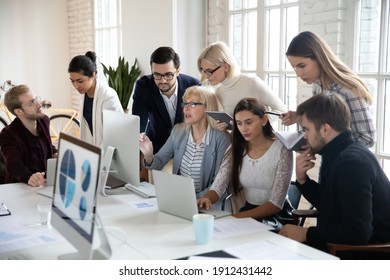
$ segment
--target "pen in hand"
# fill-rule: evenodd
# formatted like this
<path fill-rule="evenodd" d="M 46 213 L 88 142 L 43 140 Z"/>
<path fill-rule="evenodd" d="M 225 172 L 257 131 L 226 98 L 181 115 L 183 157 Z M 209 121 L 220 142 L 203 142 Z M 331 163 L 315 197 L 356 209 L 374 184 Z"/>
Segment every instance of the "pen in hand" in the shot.
<path fill-rule="evenodd" d="M 145 127 L 144 134 L 148 133 L 147 132 L 147 131 L 149 124 L 150 120 L 148 117 L 147 123 Z"/>
<path fill-rule="evenodd" d="M 142 141 L 146 140 L 145 139 L 145 138 L 149 124 L 150 121 L 148 117 L 147 125 L 146 123 L 145 129 L 143 133 L 141 133 L 142 138 L 139 139 Z"/>

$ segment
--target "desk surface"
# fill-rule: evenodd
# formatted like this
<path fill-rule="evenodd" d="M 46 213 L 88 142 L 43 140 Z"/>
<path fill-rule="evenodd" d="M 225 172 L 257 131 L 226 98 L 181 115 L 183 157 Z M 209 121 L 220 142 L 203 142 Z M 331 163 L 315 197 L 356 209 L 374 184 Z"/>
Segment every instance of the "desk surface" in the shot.
<path fill-rule="evenodd" d="M 194 239 L 191 221 L 183 219 L 154 210 L 149 212 L 141 211 L 131 205 L 131 201 L 141 200 L 142 198 L 134 194 L 120 195 L 115 195 L 107 197 L 99 196 L 97 210 L 106 230 L 113 253 L 112 259 L 177 259 L 192 255 L 221 250 L 228 247 L 259 241 L 266 240 L 281 247 L 297 253 L 310 259 L 336 259 L 330 255 L 284 237 L 269 231 L 264 231 L 246 235 L 220 239 L 215 238 L 209 245 L 197 245 Z M 27 225 L 37 223 L 37 215 L 36 204 L 41 201 L 50 199 L 37 194 L 38 189 L 32 188 L 22 183 L 0 185 L 0 202 L 4 202 L 12 212 L 11 219 L 20 219 L 20 224 Z M 65 240 L 56 244 L 40 246 L 38 251 L 37 247 L 6 253 L 0 256 L 4 258 L 8 255 L 21 254 L 28 259 L 56 259 L 59 254 L 71 253 L 75 251 L 72 245 Z M 56 231 L 52 227 L 50 231 Z"/>

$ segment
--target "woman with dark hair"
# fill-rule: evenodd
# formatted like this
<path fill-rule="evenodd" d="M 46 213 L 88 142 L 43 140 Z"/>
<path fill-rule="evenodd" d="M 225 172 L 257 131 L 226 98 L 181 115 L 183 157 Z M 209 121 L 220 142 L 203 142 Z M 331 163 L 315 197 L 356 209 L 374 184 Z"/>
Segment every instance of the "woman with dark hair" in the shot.
<path fill-rule="evenodd" d="M 103 139 L 103 110 L 105 109 L 114 111 L 123 112 L 123 110 L 117 94 L 108 84 L 103 72 L 101 64 L 96 62 L 97 58 L 95 52 L 89 51 L 84 55 L 79 55 L 74 57 L 69 64 L 68 71 L 71 83 L 80 94 L 84 94 L 84 98 L 81 99 L 80 110 L 80 135 L 81 139 L 97 146 L 101 146 Z"/>
<path fill-rule="evenodd" d="M 287 58 L 294 69 L 298 77 L 308 84 L 313 84 L 313 94 L 328 93 L 336 93 L 343 97 L 347 103 L 350 109 L 352 118 L 350 124 L 353 136 L 355 140 L 369 147 L 373 146 L 375 141 L 375 128 L 371 108 L 372 98 L 367 86 L 362 79 L 340 60 L 333 52 L 326 42 L 321 37 L 314 33 L 307 31 L 301 33 L 294 37 L 289 46 L 286 53 Z M 283 124 L 290 125 L 297 122 L 295 112 L 290 111 L 281 117 Z"/>
<path fill-rule="evenodd" d="M 227 152 L 212 186 L 207 194 L 198 200 L 199 206 L 209 209 L 212 205 L 218 201 L 227 188 L 230 182 L 236 195 L 243 189 L 246 201 L 245 206 L 241 208 L 239 212 L 234 214 L 235 217 L 240 218 L 251 217 L 260 221 L 276 214 L 282 209 L 285 201 L 292 174 L 293 166 L 293 156 L 292 152 L 286 149 L 283 145 L 275 136 L 267 114 L 266 113 L 266 108 L 258 99 L 252 98 L 243 98 L 235 107 L 233 116 L 234 120 L 232 135 L 232 143 L 231 148 Z"/>

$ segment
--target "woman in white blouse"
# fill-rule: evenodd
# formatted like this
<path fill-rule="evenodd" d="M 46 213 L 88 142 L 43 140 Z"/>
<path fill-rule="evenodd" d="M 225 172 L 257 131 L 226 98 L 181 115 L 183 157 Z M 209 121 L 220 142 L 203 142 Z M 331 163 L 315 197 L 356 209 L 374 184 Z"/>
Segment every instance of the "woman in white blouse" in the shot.
<path fill-rule="evenodd" d="M 240 218 L 251 217 L 257 220 L 261 220 L 276 214 L 281 210 L 285 201 L 292 174 L 293 166 L 293 156 L 291 151 L 287 150 L 275 136 L 267 114 L 266 113 L 266 108 L 258 99 L 252 98 L 244 98 L 236 105 L 233 116 L 234 120 L 233 127 L 231 148 L 227 152 L 216 177 L 210 189 L 202 198 L 198 199 L 199 206 L 208 209 L 221 198 L 227 188 L 229 183 L 231 183 L 235 193 L 238 194 L 242 188 L 245 195 L 246 202 L 239 212 L 234 214 L 235 217 Z"/>

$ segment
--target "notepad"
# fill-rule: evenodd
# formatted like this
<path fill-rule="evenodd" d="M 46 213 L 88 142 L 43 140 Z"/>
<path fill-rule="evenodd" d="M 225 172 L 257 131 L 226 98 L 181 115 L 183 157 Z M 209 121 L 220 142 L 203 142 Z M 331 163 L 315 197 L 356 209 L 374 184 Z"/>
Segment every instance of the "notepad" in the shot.
<path fill-rule="evenodd" d="M 293 131 L 275 131 L 275 135 L 289 151 L 300 151 L 302 150 L 302 146 L 306 146 L 306 141 L 303 137 L 304 133 L 300 131 L 291 132 Z"/>
<path fill-rule="evenodd" d="M 233 120 L 232 116 L 225 112 L 215 111 L 206 111 L 207 114 L 214 119 L 220 122 L 226 123 L 228 125 L 228 129 L 232 129 L 232 126 L 231 121 Z"/>

